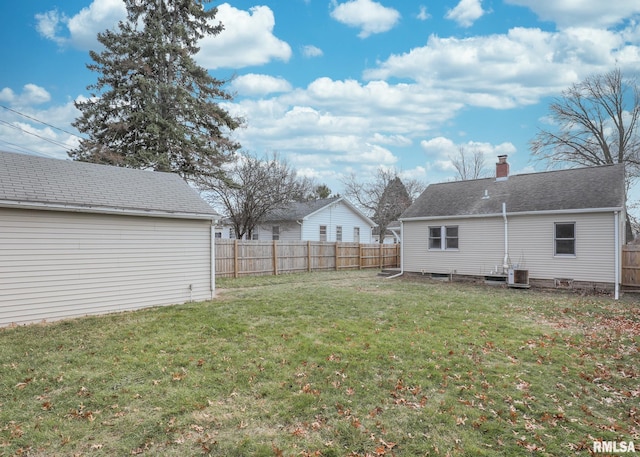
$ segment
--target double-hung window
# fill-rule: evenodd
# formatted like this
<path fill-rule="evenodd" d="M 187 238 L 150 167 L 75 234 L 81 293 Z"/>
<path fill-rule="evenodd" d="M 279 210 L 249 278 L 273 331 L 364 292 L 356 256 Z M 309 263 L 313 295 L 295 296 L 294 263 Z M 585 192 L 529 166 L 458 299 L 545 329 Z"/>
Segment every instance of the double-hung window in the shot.
<path fill-rule="evenodd" d="M 458 226 L 429 226 L 429 250 L 457 250 L 459 238 L 458 235 Z"/>
<path fill-rule="evenodd" d="M 576 239 L 575 222 L 564 222 L 562 223 L 555 223 L 554 234 L 555 244 L 554 255 L 559 256 L 576 256 Z"/>
<path fill-rule="evenodd" d="M 338 242 L 342 242 L 342 226 L 336 226 L 336 241 Z"/>
<path fill-rule="evenodd" d="M 327 226 L 325 225 L 320 225 L 319 232 L 319 241 L 327 241 Z"/>
<path fill-rule="evenodd" d="M 280 226 L 275 225 L 273 226 L 272 227 L 272 240 L 276 241 L 280 239 Z"/>

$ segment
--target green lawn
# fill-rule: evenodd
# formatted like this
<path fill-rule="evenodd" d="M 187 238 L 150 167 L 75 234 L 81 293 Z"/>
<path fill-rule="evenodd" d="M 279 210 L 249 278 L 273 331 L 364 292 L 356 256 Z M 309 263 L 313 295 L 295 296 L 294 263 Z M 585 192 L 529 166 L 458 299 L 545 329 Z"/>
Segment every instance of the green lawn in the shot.
<path fill-rule="evenodd" d="M 193 455 L 243 456 L 447 456 L 588 455 L 595 439 L 632 442 L 640 452 L 640 369 L 639 362 L 640 308 L 631 295 L 616 303 L 610 298 L 403 279 L 384 280 L 370 272 L 322 273 L 218 281 L 220 296 L 216 301 L 0 330 L 0 455 L 60 456 Z"/>

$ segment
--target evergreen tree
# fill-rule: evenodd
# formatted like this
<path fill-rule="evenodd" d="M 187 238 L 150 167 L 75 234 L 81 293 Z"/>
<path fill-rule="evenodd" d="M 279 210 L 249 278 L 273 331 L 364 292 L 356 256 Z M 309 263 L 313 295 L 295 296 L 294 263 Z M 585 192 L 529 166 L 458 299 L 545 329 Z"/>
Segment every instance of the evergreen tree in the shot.
<path fill-rule="evenodd" d="M 349 198 L 353 199 L 356 204 L 370 214 L 373 221 L 378 224 L 378 229 L 380 233 L 380 244 L 384 239 L 384 235 L 391 222 L 397 220 L 400 216 L 412 203 L 414 198 L 418 196 L 425 188 L 424 184 L 416 180 L 410 179 L 403 182 L 398 175 L 397 170 L 389 170 L 379 169 L 373 181 L 367 182 L 359 181 L 354 173 L 341 182 L 345 187 L 345 195 Z"/>
<path fill-rule="evenodd" d="M 384 236 L 388 227 L 392 221 L 396 221 L 405 210 L 412 204 L 412 200 L 404 184 L 398 176 L 395 176 L 387 183 L 378 201 L 374 215 L 372 219 L 377 223 L 380 231 L 380 243 L 384 243 Z"/>
<path fill-rule="evenodd" d="M 240 125 L 240 119 L 234 117 L 217 103 L 230 100 L 232 96 L 222 88 L 225 82 L 214 78 L 203 68 L 196 64 L 193 57 L 198 52 L 197 41 L 207 35 L 217 35 L 224 29 L 221 23 L 214 24 L 217 9 L 204 10 L 203 0 L 126 0 L 127 18 L 119 23 L 117 31 L 108 30 L 98 35 L 98 41 L 105 47 L 100 53 L 92 51 L 90 55 L 94 63 L 86 66 L 99 74 L 97 82 L 89 87 L 91 98 L 75 103 L 82 114 L 73 124 L 79 131 L 88 135 L 69 155 L 76 160 L 159 171 L 174 172 L 188 180 L 198 180 L 203 177 L 222 175 L 220 167 L 240 146 L 226 136 Z"/>

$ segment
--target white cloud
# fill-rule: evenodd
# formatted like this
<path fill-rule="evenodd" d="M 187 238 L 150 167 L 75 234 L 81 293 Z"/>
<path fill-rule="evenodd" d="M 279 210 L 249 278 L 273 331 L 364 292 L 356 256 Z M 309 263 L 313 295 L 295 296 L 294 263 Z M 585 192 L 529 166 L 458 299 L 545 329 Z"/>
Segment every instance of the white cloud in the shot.
<path fill-rule="evenodd" d="M 14 106 L 22 106 L 42 104 L 50 101 L 51 97 L 47 90 L 34 84 L 29 83 L 24 85 L 22 93 L 16 94 L 11 88 L 5 87 L 0 92 L 0 101 L 8 103 Z"/>
<path fill-rule="evenodd" d="M 450 172 L 456 171 L 451 159 L 457 156 L 461 147 L 468 151 L 479 151 L 483 153 L 485 158 L 485 167 L 489 169 L 493 159 L 499 155 L 514 155 L 517 151 L 516 147 L 510 142 L 506 142 L 496 145 L 485 142 L 470 141 L 463 143 L 455 143 L 452 139 L 440 136 L 426 140 L 422 140 L 420 144 L 433 168 L 441 171 Z"/>
<path fill-rule="evenodd" d="M 290 46 L 285 42 L 277 38 L 273 33 L 275 18 L 272 10 L 266 6 L 259 6 L 253 7 L 248 11 L 238 9 L 224 2 L 218 8 L 217 20 L 221 21 L 225 29 L 216 37 L 206 37 L 200 41 L 201 50 L 196 57 L 199 64 L 209 69 L 226 68 L 241 68 L 253 65 L 263 65 L 274 59 L 288 61 L 292 53 Z"/>
<path fill-rule="evenodd" d="M 315 57 L 319 57 L 323 55 L 323 51 L 319 48 L 315 46 L 311 45 L 307 45 L 302 47 L 302 53 L 304 57 L 310 58 Z"/>
<path fill-rule="evenodd" d="M 440 91 L 445 90 L 452 91 L 448 95 L 453 100 L 462 101 L 466 104 L 496 108 L 507 108 L 537 103 L 541 97 L 558 93 L 563 89 L 591 74 L 605 72 L 614 66 L 637 68 L 640 45 L 626 42 L 624 34 L 611 31 L 581 28 L 566 29 L 556 33 L 529 28 L 512 28 L 508 33 L 464 38 L 442 38 L 432 35 L 424 46 L 415 48 L 404 54 L 392 55 L 386 60 L 378 63 L 377 67 L 365 71 L 364 78 L 370 80 L 398 78 L 411 79 L 421 86 Z"/>
<path fill-rule="evenodd" d="M 448 11 L 445 17 L 456 22 L 459 25 L 463 27 L 470 27 L 478 19 L 483 16 L 485 12 L 482 7 L 481 0 L 460 0 L 459 4 L 454 8 Z"/>
<path fill-rule="evenodd" d="M 77 14 L 66 21 L 73 46 L 83 49 L 90 49 L 98 46 L 96 37 L 98 32 L 102 32 L 108 29 L 114 29 L 119 21 L 126 17 L 126 9 L 122 0 L 94 0 L 89 7 L 85 7 Z"/>
<path fill-rule="evenodd" d="M 22 93 L 17 96 L 10 88 L 5 88 L 0 91 L 0 100 L 9 103 L 21 113 L 34 119 L 27 118 L 11 111 L 4 111 L 3 119 L 6 123 L 0 124 L 0 148 L 9 151 L 42 155 L 55 158 L 63 159 L 67 158 L 67 151 L 77 146 L 79 142 L 79 137 L 59 130 L 50 126 L 61 127 L 70 132 L 76 131 L 70 125 L 79 114 L 72 100 L 65 104 L 42 109 L 35 106 L 44 101 L 48 101 L 48 93 L 37 86 L 28 84 Z M 48 125 L 32 120 L 37 119 L 47 122 Z M 29 90 L 27 86 L 32 86 Z"/>
<path fill-rule="evenodd" d="M 562 27 L 573 26 L 611 26 L 619 23 L 625 19 L 640 13 L 640 3 L 636 0 L 617 0 L 613 2 L 586 0 L 557 0 L 551 1 L 529 0 L 505 0 L 506 3 L 526 7 L 535 12 L 541 19 L 555 22 Z"/>
<path fill-rule="evenodd" d="M 198 63 L 208 69 L 227 68 L 241 68 L 252 65 L 263 65 L 274 59 L 288 61 L 292 53 L 290 46 L 273 34 L 275 20 L 272 10 L 266 6 L 256 6 L 247 11 L 235 8 L 226 2 L 218 6 L 218 13 L 214 22 L 223 22 L 224 30 L 217 36 L 205 37 L 200 42 L 200 52 L 195 56 Z M 85 50 L 98 48 L 97 34 L 108 29 L 115 29 L 119 20 L 126 19 L 126 10 L 123 0 L 93 0 L 91 4 L 73 16 L 69 17 L 54 10 L 36 15 L 37 29 L 41 35 L 61 45 L 68 45 Z"/>
<path fill-rule="evenodd" d="M 251 96 L 264 95 L 272 93 L 287 92 L 293 90 L 289 82 L 283 78 L 279 78 L 268 75 L 251 73 L 240 76 L 234 79 L 231 83 L 231 89 L 238 92 L 240 95 Z"/>
<path fill-rule="evenodd" d="M 122 0 L 94 0 L 89 6 L 84 8 L 74 16 L 69 17 L 54 10 L 36 15 L 36 27 L 41 35 L 61 45 L 70 45 L 76 48 L 85 50 L 98 48 L 97 34 L 108 29 L 113 29 L 119 20 L 126 18 L 126 9 Z M 63 36 L 62 31 L 69 32 Z"/>
<path fill-rule="evenodd" d="M 392 8 L 386 7 L 379 3 L 371 0 L 350 0 L 339 5 L 336 0 L 332 0 L 332 4 L 334 8 L 331 12 L 331 17 L 340 22 L 351 27 L 360 28 L 359 38 L 366 38 L 373 34 L 386 32 L 392 29 L 400 20 L 400 13 L 396 10 Z"/>
<path fill-rule="evenodd" d="M 68 19 L 63 15 L 62 15 L 56 10 L 52 10 L 47 12 L 35 15 L 36 22 L 36 30 L 44 37 L 58 43 L 60 46 L 66 43 L 67 39 L 58 36 L 62 24 Z"/>
<path fill-rule="evenodd" d="M 417 16 L 418 19 L 423 21 L 428 19 L 432 17 L 431 16 L 427 11 L 427 10 L 426 6 L 422 5 L 421 4 L 418 15 Z"/>

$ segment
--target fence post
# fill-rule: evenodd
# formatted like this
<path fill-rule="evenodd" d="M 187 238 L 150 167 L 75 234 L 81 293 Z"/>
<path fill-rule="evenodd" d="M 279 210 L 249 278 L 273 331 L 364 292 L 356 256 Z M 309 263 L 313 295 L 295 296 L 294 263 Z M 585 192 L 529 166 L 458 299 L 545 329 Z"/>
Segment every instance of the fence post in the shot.
<path fill-rule="evenodd" d="M 335 270 L 338 271 L 339 269 L 339 248 L 337 240 L 335 243 Z"/>
<path fill-rule="evenodd" d="M 311 261 L 312 257 L 311 254 L 311 241 L 308 240 L 307 243 L 307 271 L 310 272 L 312 271 L 312 265 Z"/>
<path fill-rule="evenodd" d="M 278 262 L 277 247 L 277 241 L 273 239 L 273 246 L 272 244 L 273 254 L 273 269 L 274 275 L 278 275 L 278 271 L 277 266 Z"/>
<path fill-rule="evenodd" d="M 238 239 L 235 239 L 234 242 L 234 278 L 238 278 L 238 265 L 239 261 L 238 248 Z"/>

